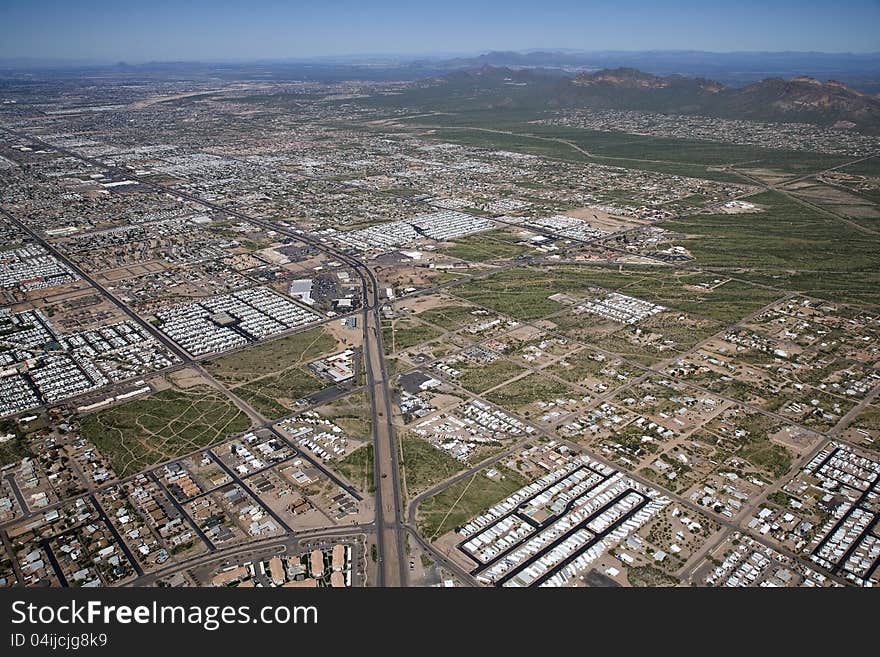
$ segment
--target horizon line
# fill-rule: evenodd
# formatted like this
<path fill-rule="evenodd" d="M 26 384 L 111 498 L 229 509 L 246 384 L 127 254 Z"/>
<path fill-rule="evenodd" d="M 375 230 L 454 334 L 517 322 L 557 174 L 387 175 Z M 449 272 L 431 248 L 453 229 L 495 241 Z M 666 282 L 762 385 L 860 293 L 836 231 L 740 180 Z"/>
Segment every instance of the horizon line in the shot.
<path fill-rule="evenodd" d="M 880 56 L 880 50 L 859 51 L 785 50 L 721 50 L 717 51 L 693 49 L 647 49 L 643 50 L 623 49 L 582 50 L 558 47 L 531 47 L 519 49 L 493 49 L 477 51 L 384 52 L 380 51 L 303 55 L 252 57 L 222 57 L 151 59 L 129 60 L 123 57 L 105 58 L 15 56 L 0 56 L 0 64 L 30 64 L 37 66 L 73 65 L 92 66 L 117 66 L 121 64 L 136 66 L 156 64 L 202 64 L 206 65 L 229 64 L 307 63 L 334 60 L 338 63 L 354 63 L 358 60 L 373 58 L 393 58 L 410 61 L 397 63 L 415 63 L 420 59 L 435 59 L 476 58 L 494 54 L 510 54 L 525 55 L 539 53 L 557 54 L 565 56 L 613 54 L 676 54 L 747 55 L 797 55 L 866 57 Z"/>

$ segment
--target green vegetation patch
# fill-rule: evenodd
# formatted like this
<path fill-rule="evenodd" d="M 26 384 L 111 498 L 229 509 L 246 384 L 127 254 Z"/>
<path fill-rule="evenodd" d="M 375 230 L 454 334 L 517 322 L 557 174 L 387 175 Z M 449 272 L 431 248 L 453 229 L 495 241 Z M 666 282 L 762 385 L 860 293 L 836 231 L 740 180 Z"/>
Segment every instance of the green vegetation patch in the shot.
<path fill-rule="evenodd" d="M 547 298 L 556 292 L 585 297 L 596 285 L 726 324 L 734 322 L 792 290 L 823 298 L 873 305 L 880 305 L 880 255 L 876 234 L 801 204 L 777 192 L 771 191 L 749 198 L 764 208 L 765 212 L 745 214 L 698 214 L 664 222 L 663 227 L 689 236 L 684 241 L 699 266 L 719 271 L 691 272 L 665 267 L 626 265 L 623 269 L 590 265 L 563 265 L 545 268 L 523 267 L 499 272 L 482 279 L 465 282 L 453 288 L 455 295 L 522 320 L 534 320 L 561 308 Z M 733 278 L 720 285 L 699 286 L 703 283 Z"/>
<path fill-rule="evenodd" d="M 205 362 L 204 365 L 208 372 L 222 381 L 235 384 L 250 381 L 261 376 L 277 373 L 287 366 L 313 360 L 335 351 L 338 345 L 334 337 L 321 326 L 311 329 L 293 334 L 280 339 L 263 343 Z"/>
<path fill-rule="evenodd" d="M 317 409 L 321 416 L 331 420 L 339 426 L 350 436 L 354 438 L 370 438 L 372 434 L 372 421 L 370 400 L 366 394 L 362 392 L 349 395 L 323 405 Z"/>
<path fill-rule="evenodd" d="M 392 354 L 441 336 L 443 332 L 436 328 L 417 321 L 411 318 L 395 319 L 391 322 L 383 322 L 382 332 L 383 346 L 387 354 Z"/>
<path fill-rule="evenodd" d="M 516 243 L 516 239 L 512 237 L 503 231 L 494 231 L 454 241 L 449 245 L 442 248 L 440 252 L 453 257 L 472 262 L 483 262 L 491 260 L 503 260 L 526 254 L 531 250 L 527 247 Z"/>
<path fill-rule="evenodd" d="M 289 368 L 278 374 L 265 376 L 233 388 L 235 393 L 250 403 L 259 412 L 271 420 L 279 419 L 293 410 L 297 401 L 319 391 L 324 387 L 324 383 L 302 367 L 295 366 Z"/>
<path fill-rule="evenodd" d="M 516 134 L 512 134 L 457 128 L 439 129 L 425 136 L 432 139 L 494 150 L 499 149 L 576 162 L 586 162 L 706 179 L 731 182 L 742 182 L 735 173 L 724 171 L 709 165 L 686 161 L 683 157 L 678 161 L 669 160 L 663 161 L 647 157 L 644 149 L 623 150 L 618 146 L 608 146 L 601 155 L 597 149 L 602 147 L 597 141 L 609 139 L 610 133 L 588 131 L 576 128 L 561 136 L 553 136 L 549 130 L 540 126 L 512 126 Z M 645 149 L 648 138 L 618 133 L 611 137 L 619 145 L 626 141 L 641 141 L 640 148 Z M 659 155 L 667 156 L 679 153 L 681 148 L 698 143 L 676 140 Z M 718 151 L 720 144 L 712 144 L 711 151 Z M 705 148 L 700 144 L 690 151 L 694 154 L 696 149 Z M 722 156 L 707 159 L 723 160 Z"/>
<path fill-rule="evenodd" d="M 336 339 L 322 327 L 316 327 L 208 361 L 204 365 L 209 373 L 232 386 L 232 390 L 270 420 L 275 420 L 289 414 L 297 400 L 319 391 L 326 385 L 304 367 L 304 363 L 335 351 L 339 348 Z"/>
<path fill-rule="evenodd" d="M 478 394 L 482 393 L 511 379 L 527 371 L 518 365 L 505 359 L 499 359 L 487 365 L 474 365 L 463 370 L 461 375 L 457 381 L 458 384 L 467 389 Z"/>
<path fill-rule="evenodd" d="M 554 268 L 554 273 L 564 281 L 574 278 L 584 284 L 599 286 L 691 314 L 695 316 L 715 320 L 725 324 L 732 323 L 782 297 L 784 292 L 765 289 L 731 279 L 712 289 L 704 289 L 699 286 L 711 279 L 724 279 L 723 276 L 713 277 L 704 273 L 683 272 L 668 268 L 646 267 L 628 267 L 623 269 L 595 267 Z"/>
<path fill-rule="evenodd" d="M 876 155 L 865 160 L 848 165 L 839 169 L 839 171 L 852 174 L 873 177 L 880 177 L 880 156 Z"/>
<path fill-rule="evenodd" d="M 449 90 L 444 86 L 414 91 L 406 103 L 430 102 L 430 108 L 444 107 L 448 113 L 429 116 L 417 116 L 409 119 L 413 124 L 442 126 L 430 136 L 437 139 L 492 149 L 503 149 L 574 161 L 588 162 L 731 182 L 741 182 L 735 172 L 722 170 L 718 166 L 747 162 L 749 166 L 791 173 L 813 172 L 837 166 L 847 161 L 845 156 L 763 148 L 754 146 L 693 139 L 679 139 L 610 131 L 599 131 L 571 126 L 535 124 L 534 120 L 546 118 L 546 87 L 537 83 L 512 90 L 509 86 L 476 94 L 471 89 Z M 876 159 L 853 165 L 852 173 L 878 176 Z M 476 104 L 487 104 L 493 92 L 505 98 L 497 98 L 493 108 L 476 108 Z M 511 91 L 517 91 L 517 101 L 510 99 Z M 384 102 L 393 104 L 399 100 L 390 97 Z M 508 107 L 512 104 L 522 103 L 523 107 Z"/>
<path fill-rule="evenodd" d="M 741 271 L 737 276 L 755 282 L 794 290 L 822 298 L 877 304 L 880 300 L 880 255 L 876 234 L 803 205 L 777 192 L 770 191 L 748 199 L 766 208 L 763 213 L 731 215 L 694 215 L 663 223 L 668 229 L 689 234 L 692 238 L 686 241 L 687 246 L 702 267 L 734 267 Z"/>
<path fill-rule="evenodd" d="M 679 311 L 661 313 L 645 319 L 634 325 L 629 325 L 602 318 L 597 315 L 582 313 L 570 313 L 554 316 L 553 320 L 564 334 L 579 341 L 601 346 L 604 350 L 613 352 L 633 361 L 648 365 L 688 349 L 719 330 L 722 325 L 714 320 L 693 317 Z"/>
<path fill-rule="evenodd" d="M 0 466 L 5 466 L 18 461 L 25 457 L 33 455 L 24 440 L 22 433 L 14 420 L 6 419 L 0 420 L 0 436 L 6 436 L 10 435 L 14 436 L 0 443 Z"/>
<path fill-rule="evenodd" d="M 375 492 L 374 473 L 374 453 L 372 444 L 368 444 L 355 450 L 339 460 L 331 462 L 331 466 L 361 492 L 370 493 Z"/>
<path fill-rule="evenodd" d="M 622 293 L 702 317 L 725 323 L 732 323 L 783 296 L 784 292 L 757 287 L 748 283 L 731 280 L 713 289 L 697 287 L 712 277 L 704 273 L 684 272 L 667 267 L 631 266 L 614 268 L 586 265 L 561 265 L 541 269 L 525 267 L 502 271 L 483 279 L 467 282 L 453 288 L 453 293 L 471 301 L 522 320 L 533 320 L 560 310 L 564 307 L 549 299 L 551 295 L 561 293 L 580 298 L 602 294 L 601 288 Z"/>
<path fill-rule="evenodd" d="M 450 301 L 442 306 L 420 312 L 417 316 L 421 319 L 432 324 L 439 326 L 449 331 L 458 329 L 469 324 L 477 319 L 473 312 L 480 309 L 475 306 Z"/>
<path fill-rule="evenodd" d="M 402 459 L 400 463 L 408 495 L 411 497 L 429 488 L 450 477 L 464 469 L 464 464 L 425 441 L 414 437 L 404 437 L 401 442 Z"/>
<path fill-rule="evenodd" d="M 249 418 L 223 395 L 209 386 L 199 385 L 184 390 L 166 389 L 148 397 L 84 416 L 81 422 L 82 436 L 93 442 L 110 461 L 113 468 L 120 477 L 131 475 L 151 466 L 209 446 L 231 435 L 247 430 L 251 425 Z"/>
<path fill-rule="evenodd" d="M 609 378 L 601 374 L 602 370 L 610 366 L 607 360 L 600 361 L 593 358 L 593 352 L 587 349 L 582 350 L 567 356 L 559 363 L 555 364 L 550 368 L 555 375 L 571 383 L 580 384 L 587 383 L 589 379 L 599 379 L 604 380 Z M 561 364 L 564 360 L 565 365 Z"/>
<path fill-rule="evenodd" d="M 646 565 L 631 568 L 627 570 L 627 578 L 630 584 L 635 587 L 670 587 L 675 586 L 679 583 L 676 578 L 653 566 Z"/>
<path fill-rule="evenodd" d="M 744 444 L 737 452 L 737 456 L 745 459 L 753 465 L 778 478 L 787 473 L 792 464 L 791 452 L 787 449 L 768 440 L 759 440 Z"/>
<path fill-rule="evenodd" d="M 419 532 L 429 540 L 432 540 L 464 524 L 471 519 L 502 500 L 527 483 L 526 479 L 512 470 L 501 467 L 496 467 L 504 479 L 490 479 L 481 471 L 456 483 L 424 501 L 419 507 L 418 520 Z"/>
<path fill-rule="evenodd" d="M 530 411 L 523 409 L 536 402 L 551 402 L 557 398 L 580 398 L 584 394 L 579 394 L 564 383 L 542 374 L 532 373 L 524 377 L 501 387 L 487 394 L 486 398 L 492 402 L 516 412 L 523 412 L 524 417 L 530 417 Z"/>
<path fill-rule="evenodd" d="M 868 431 L 880 431 L 880 408 L 872 405 L 869 405 L 857 416 L 851 426 L 857 428 L 861 428 Z M 880 441 L 875 441 L 876 448 L 880 450 Z"/>
<path fill-rule="evenodd" d="M 519 320 L 534 320 L 561 309 L 561 305 L 547 298 L 559 292 L 586 292 L 586 282 L 573 276 L 562 282 L 555 272 L 526 267 L 518 267 L 499 272 L 484 278 L 468 281 L 451 289 L 451 293 Z"/>

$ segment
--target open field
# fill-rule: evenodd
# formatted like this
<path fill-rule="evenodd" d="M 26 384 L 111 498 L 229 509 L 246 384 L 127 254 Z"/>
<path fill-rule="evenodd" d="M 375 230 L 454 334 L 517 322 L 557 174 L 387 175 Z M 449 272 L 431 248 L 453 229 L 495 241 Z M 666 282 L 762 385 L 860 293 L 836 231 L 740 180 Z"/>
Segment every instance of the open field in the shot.
<path fill-rule="evenodd" d="M 722 440 L 716 443 L 723 446 L 718 455 L 721 460 L 734 455 L 739 459 L 743 459 L 755 468 L 774 478 L 778 478 L 785 474 L 791 467 L 793 455 L 789 449 L 772 441 L 768 437 L 779 425 L 778 421 L 758 413 L 748 413 L 738 417 L 736 421 L 737 427 L 745 432 L 734 442 Z"/>
<path fill-rule="evenodd" d="M 880 155 L 876 155 L 861 162 L 860 162 L 843 167 L 839 170 L 842 172 L 858 175 L 880 177 Z"/>
<path fill-rule="evenodd" d="M 17 437 L 0 444 L 0 467 L 14 463 L 25 457 L 29 456 L 29 452 L 19 437 Z"/>
<path fill-rule="evenodd" d="M 692 236 L 685 243 L 700 265 L 709 268 L 736 268 L 739 277 L 770 285 L 776 285 L 819 297 L 878 304 L 877 291 L 880 287 L 880 252 L 877 248 L 877 236 L 863 232 L 836 218 L 820 214 L 775 192 L 767 192 L 750 199 L 768 208 L 765 213 L 734 215 L 695 215 L 663 223 L 665 227 Z"/>
<path fill-rule="evenodd" d="M 575 162 L 593 163 L 611 166 L 617 166 L 691 177 L 730 182 L 738 182 L 742 180 L 736 174 L 719 170 L 709 165 L 694 164 L 683 161 L 676 162 L 654 161 L 645 157 L 627 157 L 592 154 L 589 142 L 576 144 L 590 153 L 589 157 L 569 144 L 540 136 L 522 133 L 516 134 L 503 134 L 452 128 L 447 128 L 434 131 L 428 137 L 445 142 L 452 142 L 477 147 L 492 149 L 500 149 Z M 530 132 L 536 132 L 530 125 Z"/>
<path fill-rule="evenodd" d="M 849 428 L 848 437 L 852 440 L 873 451 L 880 451 L 880 420 L 880 407 L 869 405 L 857 416 Z"/>
<path fill-rule="evenodd" d="M 383 322 L 382 331 L 383 345 L 387 354 L 392 354 L 436 338 L 442 334 L 440 330 L 409 318 Z"/>
<path fill-rule="evenodd" d="M 572 282 L 567 286 L 552 274 L 528 267 L 502 271 L 485 278 L 467 282 L 452 288 L 448 292 L 468 300 L 520 320 L 534 320 L 562 308 L 555 302 L 547 298 L 558 292 L 569 292 Z M 583 288 L 582 282 L 578 281 L 577 288 Z"/>
<path fill-rule="evenodd" d="M 375 491 L 374 476 L 374 466 L 373 445 L 369 444 L 355 450 L 340 460 L 336 460 L 331 463 L 332 468 L 344 477 L 359 490 L 365 493 L 371 493 Z"/>
<path fill-rule="evenodd" d="M 521 413 L 524 418 L 529 419 L 536 409 L 529 409 L 529 407 L 538 402 L 551 402 L 557 398 L 576 398 L 582 396 L 565 384 L 552 378 L 536 373 L 531 373 L 526 376 L 492 391 L 485 396 L 491 402 L 515 412 Z"/>
<path fill-rule="evenodd" d="M 475 365 L 464 369 L 457 383 L 468 390 L 479 394 L 505 382 L 516 376 L 525 372 L 523 368 L 513 362 L 503 359 L 499 359 L 487 365 Z"/>
<path fill-rule="evenodd" d="M 560 292 L 577 298 L 585 297 L 598 287 L 622 293 L 724 323 L 731 323 L 784 295 L 783 293 L 757 287 L 736 281 L 730 281 L 711 290 L 697 288 L 698 284 L 712 279 L 705 274 L 644 266 L 628 266 L 624 268 L 583 265 L 559 265 L 540 269 L 529 267 L 503 271 L 483 279 L 462 284 L 451 289 L 451 293 L 522 320 L 535 320 L 564 308 L 547 297 Z"/>
<path fill-rule="evenodd" d="M 792 173 L 825 169 L 847 162 L 847 157 L 763 148 L 752 146 L 687 139 L 678 139 L 631 134 L 620 132 L 600 132 L 573 127 L 534 125 L 528 127 L 533 134 L 558 138 L 573 142 L 599 159 L 604 158 L 630 158 L 634 160 L 655 160 L 692 165 L 722 165 L 748 162 L 750 166 L 754 165 Z"/>
<path fill-rule="evenodd" d="M 722 164 L 756 160 L 771 162 L 780 160 L 793 162 L 797 160 L 826 169 L 847 160 L 838 156 L 766 148 L 693 139 L 679 139 L 619 132 L 593 130 L 572 126 L 535 124 L 533 121 L 552 116 L 552 112 L 536 109 L 469 109 L 463 108 L 441 114 L 403 119 L 404 123 L 437 125 L 445 128 L 468 127 L 488 128 L 537 136 L 558 138 L 574 142 L 591 153 L 604 156 L 629 157 L 706 164 Z M 503 139 L 505 134 L 498 134 L 496 138 Z"/>
<path fill-rule="evenodd" d="M 413 126 L 429 125 L 438 128 L 431 136 L 444 141 L 488 148 L 496 148 L 573 161 L 588 162 L 738 183 L 741 179 L 732 171 L 720 170 L 719 166 L 746 163 L 750 167 L 772 169 L 783 173 L 798 174 L 831 168 L 847 162 L 846 157 L 799 151 L 789 151 L 690 139 L 676 139 L 616 132 L 595 131 L 575 127 L 540 125 L 530 122 L 550 115 L 546 112 L 535 110 L 484 109 L 480 110 L 464 110 L 426 117 L 415 117 L 410 120 Z"/>
<path fill-rule="evenodd" d="M 16 462 L 25 457 L 31 455 L 14 421 L 12 420 L 4 419 L 0 421 L 0 435 L 9 437 L 0 443 L 0 467 Z"/>
<path fill-rule="evenodd" d="M 550 149 L 543 154 L 568 159 L 578 155 L 577 151 L 566 152 L 564 142 L 571 142 L 590 153 L 594 161 L 618 159 L 632 160 L 635 164 L 616 164 L 636 168 L 649 168 L 653 161 L 662 161 L 670 164 L 679 163 L 683 165 L 719 165 L 745 163 L 795 173 L 802 171 L 824 170 L 847 162 L 846 157 L 799 151 L 771 149 L 754 146 L 693 139 L 660 137 L 619 132 L 593 130 L 572 126 L 536 124 L 532 122 L 552 116 L 552 112 L 535 109 L 469 109 L 463 108 L 452 112 L 403 120 L 414 125 L 430 125 L 443 127 L 442 134 L 451 141 L 456 128 L 481 128 L 516 133 L 512 135 L 501 133 L 483 133 L 486 140 L 497 140 L 498 145 L 513 150 L 511 144 L 527 149 Z M 537 137 L 562 140 L 555 145 L 548 141 L 542 147 L 535 143 Z"/>
<path fill-rule="evenodd" d="M 317 411 L 321 416 L 332 421 L 340 427 L 350 436 L 370 438 L 372 422 L 370 402 L 366 394 L 362 392 L 349 395 L 319 407 Z"/>
<path fill-rule="evenodd" d="M 502 231 L 492 231 L 452 242 L 451 245 L 443 247 L 440 251 L 447 255 L 464 260 L 475 262 L 512 258 L 529 252 L 529 248 L 514 243 L 513 239 L 506 233 Z"/>
<path fill-rule="evenodd" d="M 235 393 L 268 418 L 274 420 L 281 418 L 292 410 L 296 401 L 323 388 L 325 384 L 301 365 L 338 349 L 337 340 L 323 327 L 316 327 L 205 362 L 206 369 L 221 381 L 228 383 Z"/>
<path fill-rule="evenodd" d="M 463 303 L 444 303 L 443 305 L 419 312 L 417 316 L 424 321 L 438 326 L 449 331 L 456 330 L 468 324 L 476 319 L 472 313 L 479 308 Z"/>
<path fill-rule="evenodd" d="M 209 372 L 220 380 L 234 384 L 249 381 L 255 378 L 282 371 L 285 366 L 312 360 L 334 351 L 337 347 L 337 343 L 333 336 L 323 327 L 317 327 L 241 350 L 231 354 L 207 361 L 203 364 Z"/>
<path fill-rule="evenodd" d="M 294 366 L 286 369 L 280 373 L 264 376 L 233 388 L 234 392 L 253 406 L 262 414 L 271 420 L 276 420 L 291 412 L 295 407 L 295 402 L 322 389 L 325 384 L 301 366 Z"/>
<path fill-rule="evenodd" d="M 622 269 L 596 267 L 586 268 L 555 267 L 552 272 L 566 280 L 596 285 L 691 314 L 723 323 L 731 323 L 784 295 L 779 292 L 759 288 L 737 281 L 731 281 L 710 290 L 697 287 L 713 280 L 710 275 L 684 271 L 646 267 L 631 266 Z"/>
<path fill-rule="evenodd" d="M 786 191 L 809 203 L 817 205 L 831 212 L 846 218 L 855 224 L 875 233 L 880 226 L 880 209 L 877 204 L 880 199 L 880 189 L 847 189 L 837 185 L 826 184 L 814 179 L 802 180 L 785 187 Z"/>
<path fill-rule="evenodd" d="M 502 475 L 504 479 L 489 479 L 484 472 L 479 472 L 443 490 L 426 500 L 420 505 L 418 515 L 418 526 L 422 535 L 432 540 L 461 525 L 471 518 L 500 501 L 524 485 L 526 481 L 522 476 L 506 468 L 496 468 Z"/>
<path fill-rule="evenodd" d="M 783 447 L 766 440 L 756 440 L 743 445 L 737 453 L 740 457 L 744 458 L 756 467 L 761 469 L 777 478 L 782 476 L 790 469 L 792 461 L 790 452 Z"/>
<path fill-rule="evenodd" d="M 600 373 L 609 366 L 605 359 L 597 360 L 593 351 L 588 349 L 584 349 L 565 357 L 561 363 L 552 366 L 548 369 L 557 376 L 569 382 L 582 385 L 591 380 L 602 380 L 604 376 Z"/>
<path fill-rule="evenodd" d="M 655 567 L 646 565 L 633 568 L 628 571 L 628 580 L 631 585 L 635 587 L 669 587 L 678 585 L 678 580 L 660 569 Z"/>
<path fill-rule="evenodd" d="M 401 448 L 401 457 L 400 462 L 405 489 L 409 498 L 431 487 L 464 469 L 464 464 L 448 455 L 422 439 L 411 437 L 403 437 L 400 442 Z"/>
<path fill-rule="evenodd" d="M 717 321 L 694 317 L 678 312 L 664 312 L 639 322 L 636 326 L 625 325 L 584 313 L 566 313 L 553 316 L 552 320 L 564 334 L 581 342 L 599 346 L 604 350 L 613 352 L 623 357 L 646 365 L 686 350 L 720 329 L 722 325 Z"/>
<path fill-rule="evenodd" d="M 109 460 L 118 475 L 124 477 L 156 464 L 208 446 L 232 434 L 243 432 L 251 426 L 248 417 L 217 391 L 203 384 L 183 390 L 168 388 L 148 397 L 82 417 L 82 435 L 92 441 Z"/>

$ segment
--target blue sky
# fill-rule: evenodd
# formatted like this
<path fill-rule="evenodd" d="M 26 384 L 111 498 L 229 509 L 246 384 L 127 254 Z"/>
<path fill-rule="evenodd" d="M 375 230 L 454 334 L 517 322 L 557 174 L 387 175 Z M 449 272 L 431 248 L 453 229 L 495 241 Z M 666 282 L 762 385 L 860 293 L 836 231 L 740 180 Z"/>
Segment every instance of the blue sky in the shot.
<path fill-rule="evenodd" d="M 231 1 L 227 0 L 63 0 L 0 0 L 0 58 L 66 59 L 138 62 L 152 60 L 237 60 L 377 53 L 474 53 L 493 49 L 570 48 L 588 50 L 686 49 L 715 51 L 782 50 L 841 52 L 880 52 L 880 0 L 843 0 L 839 2 L 807 0 L 742 0 L 738 2 L 621 0 L 544 0 L 492 2 L 481 0 L 406 1 L 402 0 L 313 0 L 306 2 L 270 0 Z"/>

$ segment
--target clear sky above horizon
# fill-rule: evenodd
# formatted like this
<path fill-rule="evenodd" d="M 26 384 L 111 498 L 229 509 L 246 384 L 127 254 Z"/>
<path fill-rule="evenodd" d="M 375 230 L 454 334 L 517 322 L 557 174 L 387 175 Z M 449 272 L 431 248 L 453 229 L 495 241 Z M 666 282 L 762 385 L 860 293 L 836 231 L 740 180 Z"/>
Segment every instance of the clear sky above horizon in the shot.
<path fill-rule="evenodd" d="M 274 59 L 353 54 L 441 54 L 541 48 L 568 48 L 584 50 L 651 50 L 880 52 L 880 0 L 743 0 L 733 3 L 686 0 L 558 0 L 489 2 L 484 0 L 360 0 L 332 0 L 301 2 L 273 0 L 153 0 L 134 2 L 123 0 L 0 0 L 0 58 L 70 59 L 103 61 L 222 60 Z"/>

